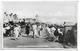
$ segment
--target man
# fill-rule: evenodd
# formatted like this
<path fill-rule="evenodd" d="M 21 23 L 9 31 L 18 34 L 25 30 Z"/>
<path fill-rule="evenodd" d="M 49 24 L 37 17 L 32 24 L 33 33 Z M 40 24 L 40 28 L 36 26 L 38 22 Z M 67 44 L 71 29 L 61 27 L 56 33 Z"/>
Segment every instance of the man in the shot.
<path fill-rule="evenodd" d="M 6 32 L 6 36 L 8 36 L 9 38 L 10 34 L 10 26 L 6 26 L 8 27 L 5 27 Z"/>
<path fill-rule="evenodd" d="M 33 29 L 33 38 L 34 36 L 39 37 L 37 28 L 38 28 L 36 24 L 34 24 L 32 25 Z"/>
<path fill-rule="evenodd" d="M 54 31 L 57 30 L 53 27 L 50 27 L 50 29 L 47 25 L 46 29 L 47 27 L 47 31 L 46 31 L 48 36 L 47 40 L 51 42 L 54 41 L 55 41 L 56 37 L 55 38 Z"/>
<path fill-rule="evenodd" d="M 56 30 L 54 32 L 55 37 L 56 37 L 55 41 L 58 41 L 59 34 L 58 29 L 57 27 Z"/>
<path fill-rule="evenodd" d="M 50 32 L 51 30 L 51 35 L 55 38 L 56 38 L 54 34 L 54 33 L 56 29 L 55 27 L 51 27 Z"/>
<path fill-rule="evenodd" d="M 40 37 L 40 34 L 42 27 L 40 24 L 38 27 L 38 33 Z"/>
<path fill-rule="evenodd" d="M 49 27 L 47 25 L 46 28 L 49 34 L 51 34 L 51 31 Z"/>
<path fill-rule="evenodd" d="M 16 25 L 14 29 L 15 39 L 17 39 L 19 35 L 20 30 L 20 26 L 16 24 Z"/>
<path fill-rule="evenodd" d="M 26 26 L 26 31 L 27 37 L 29 35 L 30 31 L 30 27 L 27 23 Z"/>
<path fill-rule="evenodd" d="M 60 28 L 58 29 L 59 35 L 59 42 L 62 43 L 63 43 L 63 33 Z"/>

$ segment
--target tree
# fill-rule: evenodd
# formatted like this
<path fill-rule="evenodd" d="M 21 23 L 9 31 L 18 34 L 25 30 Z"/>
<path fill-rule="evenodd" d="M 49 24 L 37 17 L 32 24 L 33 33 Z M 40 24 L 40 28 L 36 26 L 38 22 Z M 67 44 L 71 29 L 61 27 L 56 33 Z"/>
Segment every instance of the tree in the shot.
<path fill-rule="evenodd" d="M 10 16 L 10 17 L 14 14 L 12 13 L 8 15 Z"/>

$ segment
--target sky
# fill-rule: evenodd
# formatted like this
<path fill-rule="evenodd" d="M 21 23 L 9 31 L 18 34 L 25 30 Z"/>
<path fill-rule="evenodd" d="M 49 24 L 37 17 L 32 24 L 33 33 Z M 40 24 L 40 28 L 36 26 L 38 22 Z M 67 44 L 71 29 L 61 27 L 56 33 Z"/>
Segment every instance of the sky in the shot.
<path fill-rule="evenodd" d="M 77 2 L 73 1 L 33 1 L 35 2 L 31 1 L 29 1 L 23 2 L 25 1 L 21 2 L 18 1 L 14 2 L 10 2 L 6 1 L 8 2 L 2 2 L 3 6 L 3 11 L 6 11 L 7 13 L 11 13 L 11 12 L 15 14 L 16 13 L 17 14 L 19 18 L 35 18 L 35 15 L 38 14 L 38 17 L 40 21 L 50 23 L 57 23 L 62 24 L 64 21 L 69 22 L 73 22 L 73 23 L 77 22 Z"/>

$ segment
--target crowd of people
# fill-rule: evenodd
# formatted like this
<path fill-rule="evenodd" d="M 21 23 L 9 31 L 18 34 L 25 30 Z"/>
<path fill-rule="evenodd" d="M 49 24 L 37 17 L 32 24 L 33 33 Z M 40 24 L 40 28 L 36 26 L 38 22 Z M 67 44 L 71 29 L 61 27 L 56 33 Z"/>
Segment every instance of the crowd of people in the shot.
<path fill-rule="evenodd" d="M 41 38 L 39 37 L 45 38 L 52 37 L 53 37 L 53 39 L 59 38 L 60 36 L 60 39 L 63 35 L 63 30 L 62 32 L 60 28 L 53 27 L 55 26 L 51 26 L 48 24 L 36 23 L 32 23 L 32 24 L 28 22 L 27 24 L 24 20 L 22 22 L 14 23 L 13 21 L 9 21 L 9 23 L 7 23 L 3 24 L 4 32 L 4 37 L 10 36 L 8 37 L 12 36 L 16 38 L 17 40 L 18 37 L 24 35 L 22 34 L 26 34 L 28 37 L 29 35 L 32 31 L 33 37 L 34 38 L 36 37 Z M 42 37 L 43 36 L 44 33 L 45 35 L 46 36 Z M 45 32 L 42 34 L 42 33 L 40 32 Z"/>
<path fill-rule="evenodd" d="M 26 35 L 26 37 L 30 36 L 30 34 L 32 34 L 32 38 L 42 38 L 47 40 L 51 42 L 55 41 L 54 42 L 64 43 L 65 42 L 66 44 L 71 43 L 71 44 L 77 44 L 77 40 L 75 39 L 74 35 L 76 35 L 77 33 L 74 34 L 73 28 L 72 30 L 68 30 L 67 33 L 65 33 L 65 27 L 63 27 L 61 28 L 61 27 L 57 27 L 56 25 L 53 25 L 52 24 L 51 25 L 46 23 L 34 22 L 35 23 L 25 22 L 25 19 L 23 19 L 22 21 L 14 22 L 14 21 L 9 21 L 9 22 L 3 24 L 3 37 L 14 37 L 15 40 L 17 40 L 18 39 L 18 37 L 24 36 L 23 35 Z M 76 26 L 77 27 L 77 26 Z M 77 29 L 76 29 L 77 30 Z M 75 41 L 75 42 L 74 42 Z M 74 42 L 74 43 L 73 43 Z"/>

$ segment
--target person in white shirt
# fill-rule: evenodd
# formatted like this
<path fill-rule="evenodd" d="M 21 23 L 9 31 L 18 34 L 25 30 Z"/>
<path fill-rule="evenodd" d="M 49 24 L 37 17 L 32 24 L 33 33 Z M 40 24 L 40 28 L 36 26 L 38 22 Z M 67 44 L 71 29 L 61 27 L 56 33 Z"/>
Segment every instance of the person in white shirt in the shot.
<path fill-rule="evenodd" d="M 55 38 L 56 38 L 54 34 L 54 33 L 56 29 L 57 28 L 53 27 L 49 30 L 51 31 L 51 35 Z"/>
<path fill-rule="evenodd" d="M 14 28 L 15 39 L 17 39 L 19 35 L 20 30 L 20 26 L 19 25 L 15 25 L 17 26 Z"/>
<path fill-rule="evenodd" d="M 39 37 L 38 32 L 37 28 L 38 30 L 38 28 L 36 24 L 34 24 L 33 26 L 32 24 L 33 30 L 33 36 Z"/>
<path fill-rule="evenodd" d="M 63 35 L 63 31 L 62 33 L 61 29 L 58 29 L 58 32 L 62 35 Z"/>

